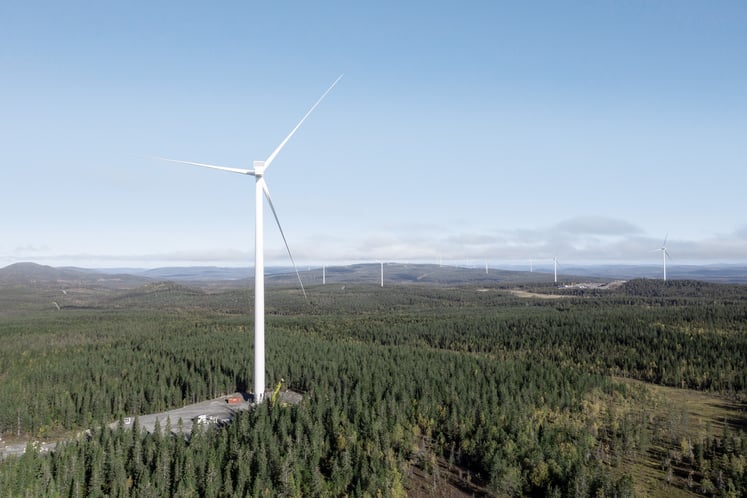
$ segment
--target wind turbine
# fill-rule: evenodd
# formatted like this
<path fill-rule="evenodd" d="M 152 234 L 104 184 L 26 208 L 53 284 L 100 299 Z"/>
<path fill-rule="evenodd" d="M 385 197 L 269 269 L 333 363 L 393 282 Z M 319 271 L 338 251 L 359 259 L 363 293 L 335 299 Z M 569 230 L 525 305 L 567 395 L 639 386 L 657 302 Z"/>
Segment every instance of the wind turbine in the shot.
<path fill-rule="evenodd" d="M 553 257 L 554 267 L 554 283 L 557 284 L 557 257 L 555 256 Z"/>
<path fill-rule="evenodd" d="M 285 138 L 264 161 L 253 161 L 253 169 L 241 169 L 194 162 L 160 158 L 167 161 L 198 166 L 246 175 L 254 176 L 256 180 L 255 185 L 255 300 L 254 333 L 254 395 L 256 403 L 263 402 L 265 393 L 265 351 L 264 286 L 263 202 L 266 198 L 274 216 L 305 297 L 306 294 L 275 209 L 264 177 L 265 172 L 281 150 L 296 132 L 302 124 L 340 80 L 344 75 L 340 75 L 313 105 Z"/>
<path fill-rule="evenodd" d="M 668 233 L 667 233 L 663 242 L 661 248 L 653 250 L 655 252 L 660 250 L 662 254 L 663 268 L 663 281 L 667 281 L 667 277 L 666 268 L 667 258 L 671 258 L 666 248 L 666 244 L 668 237 Z"/>

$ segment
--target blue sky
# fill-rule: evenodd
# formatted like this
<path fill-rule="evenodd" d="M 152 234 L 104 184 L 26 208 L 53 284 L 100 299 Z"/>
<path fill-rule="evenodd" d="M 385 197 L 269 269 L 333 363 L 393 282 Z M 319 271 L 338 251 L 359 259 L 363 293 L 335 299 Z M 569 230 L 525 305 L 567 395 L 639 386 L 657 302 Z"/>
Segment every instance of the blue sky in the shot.
<path fill-rule="evenodd" d="M 301 264 L 388 260 L 495 264 L 558 259 L 575 263 L 659 262 L 658 249 L 666 233 L 673 263 L 747 261 L 747 173 L 747 4 L 741 1 L 387 2 L 4 2 L 0 7 L 0 213 L 0 266 L 19 261 L 90 267 L 189 265 L 251 266 L 253 256 L 254 178 L 154 160 L 158 156 L 244 168 L 268 156 L 322 92 L 343 72 L 344 78 L 276 158 L 266 177 L 293 253 Z M 287 264 L 279 233 L 267 216 L 266 256 L 269 264 Z"/>

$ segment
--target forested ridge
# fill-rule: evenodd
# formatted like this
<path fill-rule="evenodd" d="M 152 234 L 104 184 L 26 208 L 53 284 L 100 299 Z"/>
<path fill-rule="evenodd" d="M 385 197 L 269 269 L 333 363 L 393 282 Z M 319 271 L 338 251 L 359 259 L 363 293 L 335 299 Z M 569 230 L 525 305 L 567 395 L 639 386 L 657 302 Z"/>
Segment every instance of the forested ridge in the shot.
<path fill-rule="evenodd" d="M 178 287 L 128 293 L 91 307 L 13 315 L 0 321 L 0 432 L 5 439 L 18 434 L 40 439 L 94 427 L 91 437 L 75 439 L 46 456 L 33 449 L 0 462 L 0 496 L 404 496 L 409 488 L 413 465 L 425 470 L 438 489 L 444 464 L 483 494 L 501 496 L 631 496 L 645 492 L 641 467 L 647 465 L 660 474 L 659 490 L 742 497 L 747 489 L 744 417 L 695 435 L 681 409 L 662 406 L 645 387 L 614 381 L 613 376 L 714 393 L 743 406 L 747 395 L 747 302 L 744 287 L 691 284 L 633 281 L 616 291 L 578 293 L 560 300 L 520 299 L 499 288 L 380 287 L 313 287 L 308 304 L 297 291 L 278 289 L 268 293 L 268 382 L 282 379 L 305 396 L 299 405 L 261 407 L 240 415 L 225 428 L 200 428 L 187 439 L 174 420 L 169 428 L 176 436 L 99 428 L 118 418 L 158 411 L 251 386 L 252 341 L 247 292 L 235 291 L 207 295 Z"/>

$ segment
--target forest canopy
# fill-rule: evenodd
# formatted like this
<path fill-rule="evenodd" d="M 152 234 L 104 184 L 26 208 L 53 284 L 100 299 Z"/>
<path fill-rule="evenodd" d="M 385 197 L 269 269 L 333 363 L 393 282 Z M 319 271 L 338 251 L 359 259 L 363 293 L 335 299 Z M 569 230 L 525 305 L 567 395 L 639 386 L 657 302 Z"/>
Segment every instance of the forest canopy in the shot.
<path fill-rule="evenodd" d="M 699 432 L 680 406 L 663 403 L 646 384 L 701 392 L 743 408 L 747 396 L 747 293 L 744 287 L 684 282 L 631 281 L 615 291 L 568 292 L 561 299 L 519 298 L 502 288 L 414 286 L 320 286 L 310 289 L 310 303 L 293 289 L 273 289 L 267 296 L 267 376 L 271 385 L 284 378 L 287 386 L 305 395 L 299 405 L 261 407 L 239 415 L 225 428 L 200 428 L 188 437 L 175 420 L 165 432 L 149 434 L 124 428 L 103 429 L 109 422 L 246 390 L 251 383 L 252 343 L 248 291 L 236 290 L 208 294 L 179 286 L 160 286 L 140 292 L 127 291 L 95 303 L 12 314 L 0 320 L 0 433 L 4 439 L 70 439 L 46 456 L 34 449 L 0 462 L 0 493 L 4 496 L 277 496 L 398 496 L 412 491 L 414 475 L 425 475 L 433 488 L 450 482 L 477 494 L 500 496 L 633 496 L 653 489 L 643 475 L 656 474 L 659 488 L 740 497 L 747 490 L 745 418 L 734 418 Z M 91 437 L 69 437 L 92 427 Z"/>

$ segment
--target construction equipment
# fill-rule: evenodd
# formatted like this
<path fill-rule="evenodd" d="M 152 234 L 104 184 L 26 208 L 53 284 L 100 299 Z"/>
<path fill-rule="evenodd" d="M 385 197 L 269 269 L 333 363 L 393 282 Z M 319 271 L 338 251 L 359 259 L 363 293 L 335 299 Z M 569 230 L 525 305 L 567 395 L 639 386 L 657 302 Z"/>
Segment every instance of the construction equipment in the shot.
<path fill-rule="evenodd" d="M 270 402 L 272 406 L 274 406 L 281 390 L 283 382 L 284 383 L 285 382 L 283 378 L 281 378 L 280 383 L 279 381 L 271 397 Z"/>

